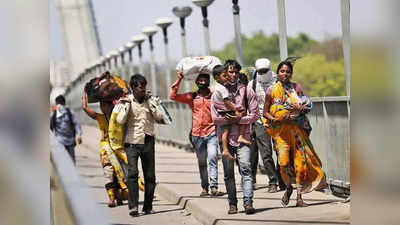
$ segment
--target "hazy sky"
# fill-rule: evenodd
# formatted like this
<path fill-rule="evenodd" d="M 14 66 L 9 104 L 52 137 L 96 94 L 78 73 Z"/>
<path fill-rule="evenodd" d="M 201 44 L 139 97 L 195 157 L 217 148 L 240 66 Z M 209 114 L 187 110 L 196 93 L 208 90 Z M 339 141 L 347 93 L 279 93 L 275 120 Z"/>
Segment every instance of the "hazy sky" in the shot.
<path fill-rule="evenodd" d="M 172 7 L 180 5 L 187 5 L 193 8 L 192 15 L 186 19 L 187 44 L 189 54 L 198 55 L 203 55 L 204 50 L 201 9 L 192 4 L 192 0 L 147 0 L 143 1 L 123 0 L 93 0 L 94 9 L 98 27 L 102 49 L 104 54 L 120 47 L 129 41 L 133 35 L 139 34 L 144 26 L 154 25 L 154 21 L 158 18 L 167 16 L 172 18 L 175 22 L 168 29 L 170 56 L 178 60 L 181 56 L 181 47 L 179 19 L 172 14 Z M 317 40 L 321 40 L 329 36 L 341 36 L 340 0 L 291 0 L 286 2 L 287 30 L 289 36 L 295 36 L 300 32 L 307 33 Z M 259 30 L 263 30 L 265 34 L 278 33 L 276 0 L 240 0 L 239 4 L 241 9 L 241 32 L 248 36 Z M 232 0 L 216 0 L 208 9 L 211 45 L 211 49 L 220 49 L 234 37 L 232 7 Z M 54 6 L 54 0 L 50 0 L 50 55 L 51 59 L 59 59 L 63 57 L 63 43 L 57 16 Z M 162 39 L 162 32 L 160 31 L 154 37 L 155 53 L 157 62 L 164 62 L 164 49 Z M 146 41 L 143 47 L 144 59 L 148 58 L 148 45 Z M 137 57 L 137 53 L 134 49 L 134 56 Z"/>

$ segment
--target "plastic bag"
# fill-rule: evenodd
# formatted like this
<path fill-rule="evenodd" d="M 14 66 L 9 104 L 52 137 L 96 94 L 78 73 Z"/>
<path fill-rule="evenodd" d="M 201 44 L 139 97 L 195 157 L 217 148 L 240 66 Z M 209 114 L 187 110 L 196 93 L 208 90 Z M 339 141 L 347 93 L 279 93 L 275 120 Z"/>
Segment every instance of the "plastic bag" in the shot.
<path fill-rule="evenodd" d="M 222 64 L 219 58 L 218 58 L 214 56 L 201 56 L 197 57 L 186 57 L 180 60 L 176 67 L 176 70 L 183 70 L 184 79 L 189 80 L 195 80 L 198 74 L 203 73 L 209 74 L 212 75 L 212 70 L 216 65 L 220 65 Z"/>
<path fill-rule="evenodd" d="M 160 98 L 155 96 L 151 96 L 149 100 L 149 105 L 151 109 L 152 110 L 157 111 L 159 115 L 160 114 L 162 115 L 162 119 L 154 121 L 158 124 L 169 125 L 172 123 L 172 119 L 167 109 L 164 104 L 164 103 L 161 102 Z"/>

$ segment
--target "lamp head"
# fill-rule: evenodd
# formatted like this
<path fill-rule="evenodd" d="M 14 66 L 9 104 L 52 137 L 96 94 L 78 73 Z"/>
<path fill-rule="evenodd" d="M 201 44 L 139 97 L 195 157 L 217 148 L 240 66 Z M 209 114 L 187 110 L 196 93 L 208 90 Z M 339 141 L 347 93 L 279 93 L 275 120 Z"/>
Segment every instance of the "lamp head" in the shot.
<path fill-rule="evenodd" d="M 155 24 L 161 28 L 165 28 L 169 26 L 173 23 L 172 19 L 168 17 L 161 17 L 163 18 L 158 18 L 155 22 Z"/>
<path fill-rule="evenodd" d="M 110 52 L 111 58 L 118 57 L 119 55 L 118 51 L 114 50 Z"/>
<path fill-rule="evenodd" d="M 152 36 L 157 33 L 157 28 L 153 26 L 148 26 L 150 27 L 145 27 L 142 29 L 142 33 L 146 35 L 147 36 Z"/>
<path fill-rule="evenodd" d="M 193 3 L 197 6 L 202 7 L 206 7 L 212 4 L 214 0 L 192 0 Z"/>
<path fill-rule="evenodd" d="M 190 16 L 192 12 L 192 8 L 188 6 L 177 6 L 172 9 L 173 14 L 178 17 L 180 18 L 184 18 Z"/>
<path fill-rule="evenodd" d="M 138 44 L 136 45 L 140 44 L 145 41 L 146 37 L 144 35 L 140 34 L 138 35 L 136 35 L 132 37 L 132 39 L 133 43 Z"/>
<path fill-rule="evenodd" d="M 123 46 L 118 49 L 119 54 L 123 54 L 125 50 L 125 47 Z"/>
<path fill-rule="evenodd" d="M 123 46 L 127 49 L 131 49 L 136 45 L 131 41 L 127 43 Z"/>

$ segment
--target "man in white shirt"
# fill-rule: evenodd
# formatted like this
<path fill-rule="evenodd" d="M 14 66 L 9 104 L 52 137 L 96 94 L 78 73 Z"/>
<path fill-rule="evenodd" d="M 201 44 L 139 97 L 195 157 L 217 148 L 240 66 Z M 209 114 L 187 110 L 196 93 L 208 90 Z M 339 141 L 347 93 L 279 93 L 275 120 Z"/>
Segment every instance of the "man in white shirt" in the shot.
<path fill-rule="evenodd" d="M 129 192 L 128 201 L 128 205 L 131 216 L 138 216 L 138 204 L 139 196 L 138 177 L 139 173 L 138 168 L 138 159 L 140 157 L 143 170 L 145 186 L 145 193 L 143 207 L 144 214 L 149 214 L 153 213 L 152 204 L 154 196 L 154 190 L 156 185 L 155 168 L 155 140 L 154 123 L 163 119 L 163 114 L 156 109 L 156 104 L 157 98 L 151 96 L 146 91 L 147 82 L 144 76 L 137 74 L 131 77 L 130 84 L 133 94 L 120 99 L 120 105 L 116 107 L 121 109 L 118 114 L 117 119 L 118 123 L 125 124 L 125 129 L 124 146 L 128 161 L 128 173 L 127 184 Z"/>
<path fill-rule="evenodd" d="M 285 188 L 285 187 L 281 179 L 279 171 L 279 167 L 275 167 L 275 164 L 272 156 L 273 152 L 272 143 L 271 137 L 267 134 L 261 121 L 259 118 L 252 126 L 254 140 L 251 146 L 252 152 L 251 160 L 252 166 L 253 180 L 253 184 L 257 183 L 256 182 L 256 177 L 258 162 L 258 152 L 260 152 L 267 175 L 269 179 L 269 187 L 268 192 L 272 193 L 277 192 L 277 184 L 279 183 L 280 190 Z M 256 60 L 255 65 L 255 69 L 256 69 L 254 78 L 249 82 L 248 87 L 250 87 L 256 92 L 258 105 L 259 105 L 259 112 L 262 117 L 263 114 L 266 92 L 269 86 L 274 85 L 277 79 L 275 73 L 270 69 L 271 65 L 270 61 L 266 58 L 261 58 Z"/>

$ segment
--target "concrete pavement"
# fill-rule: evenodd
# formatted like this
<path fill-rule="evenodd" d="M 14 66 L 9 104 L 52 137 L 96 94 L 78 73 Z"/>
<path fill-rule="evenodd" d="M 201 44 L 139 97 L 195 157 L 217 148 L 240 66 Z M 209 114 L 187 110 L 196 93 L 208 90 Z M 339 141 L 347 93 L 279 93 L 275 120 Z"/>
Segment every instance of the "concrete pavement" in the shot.
<path fill-rule="evenodd" d="M 227 215 L 228 206 L 227 195 L 219 197 L 198 197 L 201 190 L 196 155 L 173 147 L 161 144 L 156 144 L 156 176 L 157 182 L 156 193 L 157 197 L 154 203 L 154 209 L 157 213 L 152 215 L 140 216 L 134 219 L 128 215 L 128 209 L 126 205 L 111 209 L 106 206 L 107 198 L 104 188 L 104 181 L 98 155 L 98 143 L 100 132 L 94 127 L 84 126 L 83 145 L 77 148 L 77 166 L 80 173 L 92 189 L 96 200 L 107 208 L 113 224 L 196 224 L 218 225 L 231 224 L 236 225 L 258 224 L 350 224 L 350 203 L 342 203 L 342 199 L 320 192 L 314 192 L 304 195 L 304 200 L 311 205 L 306 208 L 295 208 L 295 192 L 288 208 L 282 208 L 280 200 L 284 192 L 272 193 L 266 193 L 267 181 L 266 175 L 258 174 L 257 180 L 259 188 L 254 192 L 254 206 L 257 212 L 252 215 L 245 215 L 243 207 L 240 185 L 240 176 L 235 169 L 238 194 L 238 205 L 239 213 L 234 215 Z M 222 161 L 219 161 L 218 178 L 219 190 L 225 192 L 223 177 Z M 143 201 L 143 192 L 139 199 Z"/>

